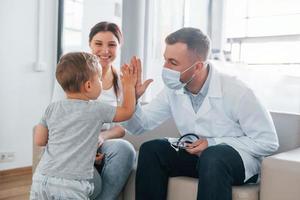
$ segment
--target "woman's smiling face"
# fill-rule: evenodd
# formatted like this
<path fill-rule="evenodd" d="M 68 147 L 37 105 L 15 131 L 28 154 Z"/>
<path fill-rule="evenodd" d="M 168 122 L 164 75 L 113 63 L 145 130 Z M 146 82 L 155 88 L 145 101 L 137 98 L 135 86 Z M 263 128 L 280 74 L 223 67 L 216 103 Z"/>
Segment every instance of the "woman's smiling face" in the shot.
<path fill-rule="evenodd" d="M 108 31 L 101 31 L 94 35 L 90 43 L 90 47 L 93 54 L 97 56 L 102 67 L 107 67 L 111 66 L 117 55 L 117 52 L 119 47 L 119 43 L 117 38 L 112 32 Z"/>

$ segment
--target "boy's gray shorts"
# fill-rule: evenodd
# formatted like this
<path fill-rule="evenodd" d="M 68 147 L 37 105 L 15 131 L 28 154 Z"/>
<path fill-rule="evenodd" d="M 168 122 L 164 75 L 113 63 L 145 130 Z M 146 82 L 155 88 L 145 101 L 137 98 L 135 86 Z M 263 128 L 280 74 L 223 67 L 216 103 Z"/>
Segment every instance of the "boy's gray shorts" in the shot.
<path fill-rule="evenodd" d="M 30 194 L 30 200 L 70 200 L 72 199 L 89 200 L 89 196 L 93 193 L 94 188 L 93 184 L 86 180 L 72 180 L 61 178 L 54 177 L 50 177 L 37 173 L 35 173 L 33 177 L 31 189 Z"/>

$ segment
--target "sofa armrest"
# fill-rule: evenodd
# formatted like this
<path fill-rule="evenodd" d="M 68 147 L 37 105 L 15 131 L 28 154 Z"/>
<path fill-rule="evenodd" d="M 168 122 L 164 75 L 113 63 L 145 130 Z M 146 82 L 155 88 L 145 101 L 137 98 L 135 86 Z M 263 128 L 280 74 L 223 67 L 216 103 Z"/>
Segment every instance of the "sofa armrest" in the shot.
<path fill-rule="evenodd" d="M 300 148 L 298 148 L 293 150 L 270 156 L 264 159 L 262 163 L 261 180 L 261 185 L 260 200 L 293 200 L 297 199 L 300 195 L 300 191 L 299 187 L 300 183 Z"/>

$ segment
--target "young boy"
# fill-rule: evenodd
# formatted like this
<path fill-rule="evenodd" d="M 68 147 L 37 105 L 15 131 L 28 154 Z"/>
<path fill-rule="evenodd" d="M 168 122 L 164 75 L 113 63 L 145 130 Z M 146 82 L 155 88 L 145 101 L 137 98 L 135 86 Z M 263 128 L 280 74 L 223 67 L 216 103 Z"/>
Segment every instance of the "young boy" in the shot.
<path fill-rule="evenodd" d="M 30 197 L 31 200 L 55 199 L 88 199 L 93 192 L 94 186 L 88 181 L 93 178 L 95 156 L 97 147 L 98 135 L 101 129 L 103 123 L 118 122 L 128 120 L 132 115 L 134 111 L 136 102 L 135 97 L 135 86 L 137 79 L 137 71 L 125 64 L 122 68 L 121 82 L 123 86 L 124 100 L 121 106 L 115 107 L 96 101 L 102 90 L 101 77 L 101 68 L 96 57 L 88 53 L 77 52 L 64 55 L 60 60 L 57 66 L 56 73 L 57 80 L 65 92 L 67 99 L 52 103 L 48 106 L 41 121 L 35 128 L 34 134 L 35 143 L 40 146 L 46 145 L 44 153 L 39 163 L 33 178 Z"/>

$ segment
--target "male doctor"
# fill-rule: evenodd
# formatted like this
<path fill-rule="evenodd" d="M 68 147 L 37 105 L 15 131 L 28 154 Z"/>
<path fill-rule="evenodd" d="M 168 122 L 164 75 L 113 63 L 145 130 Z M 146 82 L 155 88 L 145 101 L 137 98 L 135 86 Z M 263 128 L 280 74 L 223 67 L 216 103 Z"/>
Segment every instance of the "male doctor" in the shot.
<path fill-rule="evenodd" d="M 257 181 L 262 158 L 273 153 L 279 146 L 275 128 L 269 113 L 262 105 L 251 89 L 234 77 L 220 73 L 207 61 L 210 50 L 210 39 L 197 28 L 183 28 L 165 37 L 166 47 L 164 54 L 165 61 L 162 72 L 162 77 L 166 87 L 148 104 L 144 106 L 137 105 L 136 112 L 130 120 L 123 124 L 126 129 L 132 133 L 139 134 L 155 128 L 168 119 L 173 118 L 181 135 L 193 133 L 200 137 L 191 143 L 187 143 L 178 151 L 165 139 L 158 139 L 146 142 L 141 146 L 139 154 L 136 178 L 136 200 L 165 200 L 167 193 L 168 177 L 185 176 L 199 178 L 197 200 L 232 200 L 232 186 Z"/>

